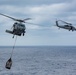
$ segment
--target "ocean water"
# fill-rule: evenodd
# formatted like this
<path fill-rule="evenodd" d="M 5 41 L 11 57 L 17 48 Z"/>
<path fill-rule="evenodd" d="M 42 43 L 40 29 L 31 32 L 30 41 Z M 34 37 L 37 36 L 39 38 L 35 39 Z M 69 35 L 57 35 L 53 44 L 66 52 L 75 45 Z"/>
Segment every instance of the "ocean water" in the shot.
<path fill-rule="evenodd" d="M 59 46 L 61 47 L 57 46 L 34 46 L 36 47 L 32 46 L 34 47 L 30 46 L 26 46 L 28 47 L 16 47 L 14 50 L 12 59 L 13 63 L 11 69 L 9 70 L 5 68 L 5 65 L 6 61 L 10 58 L 11 50 L 12 52 L 12 47 L 0 47 L 0 75 L 76 75 L 76 47 L 74 46 Z"/>

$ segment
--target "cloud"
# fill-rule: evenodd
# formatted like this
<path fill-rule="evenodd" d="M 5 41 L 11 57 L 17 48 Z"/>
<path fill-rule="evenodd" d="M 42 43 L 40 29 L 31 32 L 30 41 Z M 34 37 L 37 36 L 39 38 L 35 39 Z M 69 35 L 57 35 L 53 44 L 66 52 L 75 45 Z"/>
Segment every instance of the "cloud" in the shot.
<path fill-rule="evenodd" d="M 74 16 L 74 11 L 73 13 L 72 11 L 73 15 L 72 17 L 68 11 L 70 10 L 70 4 L 72 3 L 57 3 L 53 4 L 47 5 L 33 6 L 29 7 L 31 6 L 23 6 L 25 7 L 21 6 L 7 5 L 0 5 L 0 9 L 2 12 L 3 13 L 7 15 L 8 15 L 18 18 L 23 18 L 21 19 L 25 18 L 30 17 L 34 19 L 28 22 L 30 22 L 34 23 L 41 24 L 44 26 L 50 26 L 55 24 L 55 20 L 58 18 L 59 19 L 61 19 L 69 21 L 70 19 L 70 22 L 72 18 L 76 18 Z M 40 27 L 36 26 L 31 26 L 30 24 L 30 27 L 26 26 L 29 28 L 36 29 L 34 28 L 38 29 L 36 28 L 40 29 L 38 28 L 42 29 Z M 5 22 L 4 18 L 3 21 Z M 73 8 L 72 6 L 71 10 Z M 7 13 L 4 13 L 5 12 Z"/>
<path fill-rule="evenodd" d="M 35 18 L 38 18 L 39 18 L 41 22 L 42 18 L 43 20 L 46 19 L 50 18 L 59 14 L 66 11 L 67 9 L 68 4 L 64 3 L 58 3 L 60 4 L 56 4 L 46 5 L 37 6 L 27 7 L 29 6 L 25 7 L 23 7 L 8 5 L 2 5 L 0 6 L 0 10 L 2 10 L 7 13 L 10 14 L 8 13 L 15 15 L 13 14 L 22 14 L 31 16 Z M 21 15 L 17 15 L 19 16 Z M 64 8 L 64 6 L 65 6 L 65 7 Z M 5 9 L 5 10 L 4 11 L 4 9 Z M 15 10 L 14 11 L 14 9 L 15 9 Z M 3 13 L 3 12 L 2 11 L 2 13 Z M 37 19 L 37 20 L 38 20 L 39 19 Z"/>
<path fill-rule="evenodd" d="M 21 6 L 34 6 L 47 5 L 58 3 L 71 2 L 71 0 L 67 1 L 69 0 L 20 0 L 22 1 L 16 0 L 1 0 L 0 3 L 0 5 L 8 5 Z"/>
<path fill-rule="evenodd" d="M 73 33 L 66 30 L 60 29 L 59 31 L 57 27 L 54 27 L 55 23 L 56 18 L 57 19 L 60 19 L 65 21 L 75 23 L 76 17 L 75 19 L 76 11 L 75 9 L 76 5 L 76 1 L 74 0 L 70 1 L 72 0 L 67 1 L 69 0 L 64 1 L 66 0 L 43 0 L 45 1 L 41 0 L 33 0 L 29 1 L 29 0 L 26 2 L 26 0 L 20 0 L 22 1 L 16 0 L 11 1 L 9 0 L 2 0 L 4 1 L 0 1 L 0 9 L 1 13 L 5 14 L 9 16 L 21 19 L 24 19 L 28 17 L 32 18 L 32 20 L 26 21 L 31 23 L 40 24 L 38 25 L 33 25 L 29 24 L 31 25 L 25 23 L 27 31 L 26 30 L 27 34 L 26 32 L 26 37 L 25 37 L 22 39 L 21 40 L 23 40 L 24 43 L 23 44 L 27 45 L 28 42 L 28 46 L 31 42 L 31 45 L 36 43 L 37 45 L 42 44 L 54 45 L 59 44 L 57 45 L 65 44 L 67 44 L 65 43 L 70 44 L 70 43 L 71 42 L 73 42 L 72 43 L 71 44 L 75 44 L 74 38 L 73 41 L 69 41 L 73 38 L 75 37 L 75 32 L 73 32 Z M 2 35 L 1 38 L 1 39 L 5 41 L 4 39 L 6 38 L 3 38 L 2 37 L 4 37 L 4 34 L 6 37 L 6 33 L 3 32 L 3 31 L 7 29 L 10 29 L 14 22 L 14 21 L 11 20 L 7 18 L 3 17 L 0 14 L 0 24 L 2 25 L 0 29 L 1 34 L 3 33 L 3 36 Z M 8 34 L 7 38 L 9 38 L 12 36 Z M 20 42 L 19 45 L 21 45 L 22 44 L 20 40 Z M 5 45 L 6 45 L 6 43 L 2 43 Z M 27 43 L 25 42 L 24 41 L 27 41 Z"/>

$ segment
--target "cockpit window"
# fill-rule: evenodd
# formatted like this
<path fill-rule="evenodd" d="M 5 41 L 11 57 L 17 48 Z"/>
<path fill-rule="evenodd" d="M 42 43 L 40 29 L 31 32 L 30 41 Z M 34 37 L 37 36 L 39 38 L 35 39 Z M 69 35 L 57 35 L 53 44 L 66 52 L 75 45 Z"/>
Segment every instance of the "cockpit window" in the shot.
<path fill-rule="evenodd" d="M 26 26 L 23 24 L 19 24 L 19 26 L 24 27 Z"/>

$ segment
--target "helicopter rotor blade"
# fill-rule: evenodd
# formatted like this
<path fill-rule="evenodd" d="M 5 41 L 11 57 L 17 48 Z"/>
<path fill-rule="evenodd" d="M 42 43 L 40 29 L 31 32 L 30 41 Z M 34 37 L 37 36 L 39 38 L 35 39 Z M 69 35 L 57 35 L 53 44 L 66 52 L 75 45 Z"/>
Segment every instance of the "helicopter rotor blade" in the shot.
<path fill-rule="evenodd" d="M 5 15 L 1 13 L 0 14 L 1 15 L 7 17 L 16 21 L 16 19 L 12 17 Z"/>
<path fill-rule="evenodd" d="M 26 23 L 27 20 L 31 20 L 33 18 L 27 18 L 20 21 L 22 21 L 22 22 Z"/>
<path fill-rule="evenodd" d="M 71 23 L 67 23 L 67 22 L 60 20 L 57 21 L 61 21 L 67 24 L 72 25 Z"/>
<path fill-rule="evenodd" d="M 7 17 L 15 21 L 22 22 L 26 23 L 25 22 L 26 20 L 30 20 L 32 18 L 28 18 L 21 20 L 23 19 L 16 19 L 12 17 L 5 15 L 1 13 L 0 14 L 1 15 Z"/>
<path fill-rule="evenodd" d="M 31 18 L 28 18 L 24 19 L 24 21 L 33 19 Z"/>

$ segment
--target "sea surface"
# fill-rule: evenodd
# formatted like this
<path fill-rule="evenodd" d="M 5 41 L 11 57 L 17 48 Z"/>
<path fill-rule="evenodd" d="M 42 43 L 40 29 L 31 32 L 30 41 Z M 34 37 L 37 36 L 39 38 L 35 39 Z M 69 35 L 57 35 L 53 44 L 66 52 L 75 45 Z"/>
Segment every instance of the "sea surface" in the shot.
<path fill-rule="evenodd" d="M 6 62 L 10 57 L 12 51 L 12 47 L 0 47 L 0 75 L 76 75 L 76 47 L 74 46 L 25 46 L 21 47 L 16 47 L 14 50 L 12 59 L 13 63 L 11 69 L 9 70 L 5 68 L 5 64 Z"/>

